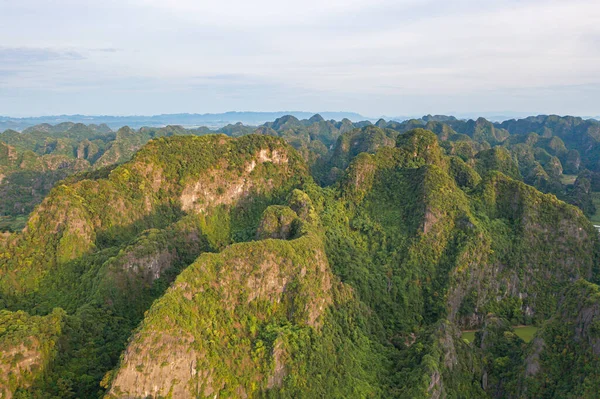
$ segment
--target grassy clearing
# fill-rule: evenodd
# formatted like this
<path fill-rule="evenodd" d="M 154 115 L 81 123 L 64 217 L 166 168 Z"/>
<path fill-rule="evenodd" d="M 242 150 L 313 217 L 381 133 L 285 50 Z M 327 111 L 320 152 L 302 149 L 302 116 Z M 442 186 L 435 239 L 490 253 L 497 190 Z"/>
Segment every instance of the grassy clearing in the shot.
<path fill-rule="evenodd" d="M 600 225 L 600 192 L 596 192 L 592 193 L 592 200 L 596 208 L 596 213 L 589 218 L 592 223 L 595 224 Z"/>
<path fill-rule="evenodd" d="M 530 342 L 538 329 L 537 327 L 531 326 L 523 326 L 521 327 L 514 327 L 515 333 L 518 336 L 526 342 Z"/>
<path fill-rule="evenodd" d="M 512 328 L 514 328 L 515 334 L 528 343 L 532 340 L 538 328 L 533 326 L 516 326 Z M 476 331 L 464 331 L 462 334 L 462 338 L 470 342 L 474 341 Z"/>
<path fill-rule="evenodd" d="M 27 215 L 21 215 L 17 216 L 0 216 L 0 231 L 18 231 L 22 230 L 25 226 L 27 221 Z"/>
<path fill-rule="evenodd" d="M 560 176 L 560 180 L 562 184 L 567 185 L 573 185 L 577 177 L 577 175 L 570 175 L 564 174 Z"/>
<path fill-rule="evenodd" d="M 473 342 L 475 337 L 475 331 L 466 331 L 462 333 L 462 338 L 468 341 L 469 342 Z"/>

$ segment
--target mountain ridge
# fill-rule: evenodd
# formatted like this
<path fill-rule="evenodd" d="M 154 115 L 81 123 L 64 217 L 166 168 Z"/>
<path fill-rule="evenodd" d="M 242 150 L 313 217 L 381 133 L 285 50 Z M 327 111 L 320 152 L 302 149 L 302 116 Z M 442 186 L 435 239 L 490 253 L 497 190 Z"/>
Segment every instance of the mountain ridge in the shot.
<path fill-rule="evenodd" d="M 566 139 L 574 136 L 571 119 L 537 118 L 540 133 L 522 134 L 520 129 L 533 121 L 511 122 L 509 131 L 486 120 L 462 121 L 438 116 L 401 123 L 379 120 L 376 125 L 329 121 L 314 115 L 311 121 L 285 116 L 252 131 L 240 124 L 227 127 L 234 137 L 178 127 L 131 129 L 102 133 L 119 140 L 118 158 L 99 168 L 76 173 L 56 184 L 31 214 L 24 230 L 0 235 L 0 307 L 10 328 L 11 320 L 46 317 L 61 307 L 60 329 L 48 335 L 48 344 L 62 348 L 43 357 L 43 368 L 9 386 L 9 393 L 23 392 L 44 398 L 107 397 L 212 397 L 219 395 L 238 397 L 503 397 L 537 382 L 524 379 L 526 352 L 538 350 L 511 336 L 511 324 L 541 325 L 546 342 L 559 338 L 543 326 L 557 314 L 566 314 L 564 294 L 577 299 L 588 291 L 576 280 L 598 281 L 599 235 L 581 209 L 525 183 L 529 168 L 542 168 L 548 179 L 558 179 L 570 146 L 583 141 Z M 55 137 L 50 126 L 5 136 L 31 156 L 93 156 L 93 128 L 67 124 L 60 127 L 72 138 Z M 16 150 L 0 146 L 0 165 L 13 171 Z M 576 121 L 586 143 L 596 140 L 595 123 Z M 480 329 L 485 338 L 468 344 L 459 335 L 465 329 Z M 19 333 L 14 347 L 35 337 Z M 559 374 L 545 366 L 544 373 L 557 382 Z M 594 165 L 593 156 L 583 153 L 582 164 Z M 593 171 L 577 178 L 592 185 Z M 7 326 L 0 324 L 0 340 Z M 0 360 L 2 368 L 12 359 Z"/>
<path fill-rule="evenodd" d="M 307 119 L 317 114 L 327 119 L 341 120 L 345 118 L 355 121 L 369 119 L 359 114 L 352 112 L 332 112 L 282 111 L 255 112 L 251 111 L 230 111 L 222 113 L 207 113 L 203 114 L 187 113 L 148 115 L 133 115 L 125 116 L 103 115 L 56 115 L 32 117 L 18 117 L 0 116 L 0 130 L 10 129 L 21 130 L 40 124 L 55 124 L 67 122 L 75 122 L 89 124 L 104 124 L 114 129 L 126 126 L 137 128 L 145 126 L 158 127 L 175 124 L 191 127 L 207 125 L 212 128 L 222 127 L 230 123 L 241 122 L 245 124 L 258 125 L 286 115 L 292 115 L 300 119 Z"/>

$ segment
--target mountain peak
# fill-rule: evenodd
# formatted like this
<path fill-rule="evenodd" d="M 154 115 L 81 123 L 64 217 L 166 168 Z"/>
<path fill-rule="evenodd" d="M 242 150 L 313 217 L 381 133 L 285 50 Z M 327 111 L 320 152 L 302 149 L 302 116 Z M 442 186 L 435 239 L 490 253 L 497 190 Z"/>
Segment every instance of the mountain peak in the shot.
<path fill-rule="evenodd" d="M 310 124 L 315 123 L 317 123 L 325 121 L 323 117 L 319 114 L 315 114 L 308 120 Z"/>

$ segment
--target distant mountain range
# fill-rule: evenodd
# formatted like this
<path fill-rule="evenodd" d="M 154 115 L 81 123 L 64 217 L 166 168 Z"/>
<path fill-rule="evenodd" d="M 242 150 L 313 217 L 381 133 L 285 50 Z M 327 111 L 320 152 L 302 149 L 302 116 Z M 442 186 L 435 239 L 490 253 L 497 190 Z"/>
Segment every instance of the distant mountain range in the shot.
<path fill-rule="evenodd" d="M 451 115 L 456 119 L 466 120 L 471 119 L 475 120 L 481 117 L 495 123 L 500 123 L 512 119 L 524 119 L 531 115 L 542 115 L 545 113 L 535 112 L 516 112 L 505 111 L 501 112 L 470 112 L 468 113 L 452 112 L 442 115 L 434 115 L 433 120 L 443 121 L 449 117 L 446 115 Z M 395 116 L 382 116 L 383 119 L 396 121 L 400 122 L 412 119 L 421 119 L 421 117 L 417 115 L 397 115 Z M 578 115 L 583 119 L 591 119 L 600 120 L 600 116 L 592 116 Z"/>
<path fill-rule="evenodd" d="M 219 128 L 228 124 L 240 122 L 247 125 L 259 125 L 286 115 L 292 115 L 299 119 L 307 119 L 314 115 L 314 112 L 293 111 L 282 111 L 280 112 L 231 112 L 212 114 L 191 114 L 187 113 L 173 114 L 165 114 L 149 116 L 138 115 L 130 116 L 122 116 L 100 115 L 95 116 L 83 115 L 62 115 L 18 118 L 4 116 L 0 116 L 0 131 L 11 129 L 20 131 L 32 126 L 44 123 L 55 124 L 66 122 L 71 122 L 89 124 L 105 124 L 114 129 L 124 126 L 139 128 L 143 126 L 154 127 L 160 127 L 168 125 L 180 125 L 186 127 L 206 126 L 210 128 Z M 369 119 L 357 113 L 349 112 L 321 112 L 320 115 L 325 119 L 341 120 L 345 118 L 354 121 Z"/>
<path fill-rule="evenodd" d="M 229 124 L 234 124 L 240 122 L 245 125 L 256 126 L 269 122 L 287 115 L 291 115 L 299 119 L 308 119 L 316 113 L 301 111 L 255 112 L 233 112 L 197 114 L 183 113 L 174 114 L 118 116 L 110 115 L 56 115 L 33 117 L 24 117 L 20 118 L 7 116 L 0 116 L 0 132 L 9 129 L 20 131 L 39 124 L 48 124 L 55 125 L 66 122 L 81 123 L 88 125 L 94 124 L 98 125 L 105 124 L 112 129 L 117 129 L 126 126 L 136 129 L 143 127 L 163 127 L 169 125 L 177 125 L 187 128 L 204 126 L 213 129 L 218 129 Z M 455 116 L 437 115 L 428 115 L 423 117 L 415 115 L 393 116 L 395 117 L 382 116 L 383 119 L 401 122 L 413 119 L 444 121 L 451 119 L 475 119 L 483 117 L 492 122 L 501 122 L 511 119 L 523 118 L 529 115 L 525 113 L 503 112 L 505 113 L 472 113 L 466 114 L 462 113 L 450 114 Z M 378 121 L 379 117 L 369 117 L 353 112 L 319 112 L 323 119 L 340 121 L 346 118 L 353 122 L 368 120 L 372 122 Z M 583 118 L 600 120 L 600 116 L 592 117 L 587 116 Z"/>

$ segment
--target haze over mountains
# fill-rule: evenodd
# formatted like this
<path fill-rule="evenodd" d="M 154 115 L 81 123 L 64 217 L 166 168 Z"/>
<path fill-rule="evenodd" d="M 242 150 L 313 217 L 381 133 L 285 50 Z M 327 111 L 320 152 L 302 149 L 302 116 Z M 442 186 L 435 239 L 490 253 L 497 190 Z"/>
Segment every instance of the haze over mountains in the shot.
<path fill-rule="evenodd" d="M 222 113 L 188 114 L 165 114 L 148 116 L 140 115 L 121 116 L 107 115 L 53 115 L 33 117 L 20 117 L 0 116 L 0 130 L 11 129 L 18 131 L 40 124 L 59 124 L 65 122 L 70 122 L 88 124 L 105 124 L 114 130 L 124 126 L 139 128 L 144 126 L 153 127 L 162 127 L 168 125 L 179 125 L 185 127 L 195 127 L 204 126 L 214 129 L 222 127 L 228 124 L 242 123 L 246 125 L 259 125 L 286 115 L 291 115 L 299 119 L 309 119 L 314 113 L 302 111 L 292 112 L 288 111 L 274 112 L 250 112 L 233 111 Z M 341 120 L 345 118 L 355 122 L 363 120 L 369 120 L 373 122 L 381 118 L 400 122 L 409 119 L 418 119 L 421 115 L 367 117 L 355 112 L 319 112 L 321 116 L 326 119 Z M 531 114 L 520 112 L 514 112 L 492 113 L 467 113 L 451 114 L 460 119 L 476 119 L 481 116 L 493 122 L 501 122 L 509 119 L 525 117 Z"/>
<path fill-rule="evenodd" d="M 258 125 L 286 115 L 292 115 L 300 119 L 309 119 L 314 113 L 300 111 L 296 112 L 243 112 L 233 111 L 224 113 L 210 114 L 167 114 L 148 116 L 139 115 L 125 116 L 98 115 L 94 116 L 86 115 L 62 115 L 16 118 L 0 116 L 0 130 L 11 129 L 19 131 L 38 124 L 56 124 L 67 122 L 90 124 L 105 124 L 114 129 L 126 126 L 137 128 L 145 126 L 152 127 L 160 127 L 168 125 L 179 125 L 185 127 L 192 127 L 205 126 L 211 128 L 218 128 L 230 124 L 241 123 L 249 125 Z M 325 118 L 339 120 L 346 118 L 353 121 L 369 119 L 354 112 L 324 112 L 320 114 Z"/>

